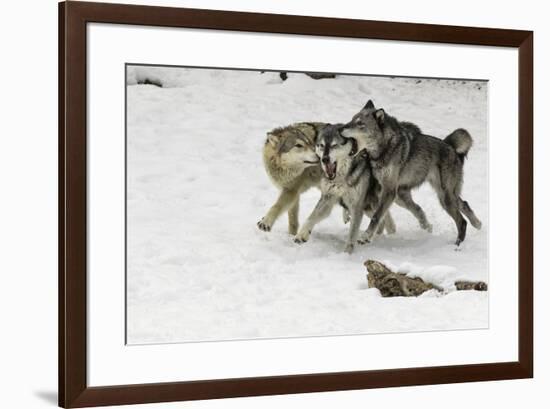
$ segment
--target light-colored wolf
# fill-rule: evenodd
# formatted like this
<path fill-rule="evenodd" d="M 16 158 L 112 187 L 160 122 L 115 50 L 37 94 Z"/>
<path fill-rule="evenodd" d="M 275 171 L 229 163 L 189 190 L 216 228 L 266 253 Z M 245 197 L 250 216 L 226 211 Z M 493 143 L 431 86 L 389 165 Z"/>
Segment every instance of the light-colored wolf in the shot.
<path fill-rule="evenodd" d="M 295 237 L 295 243 L 302 243 L 307 242 L 315 225 L 330 215 L 331 211 L 335 205 L 339 203 L 349 212 L 350 222 L 349 234 L 346 244 L 345 251 L 351 254 L 356 244 L 362 219 L 365 212 L 369 213 L 372 202 L 377 203 L 376 182 L 372 176 L 367 158 L 363 156 L 355 156 L 357 152 L 357 144 L 354 139 L 343 137 L 339 131 L 342 124 L 327 126 L 320 131 L 316 144 L 316 153 L 321 159 L 321 166 L 323 173 L 320 184 L 322 195 L 316 206 Z M 390 231 L 395 231 L 395 226 L 390 214 L 386 212 L 384 223 L 379 226 L 380 232 L 385 224 Z"/>
<path fill-rule="evenodd" d="M 475 228 L 480 229 L 481 223 L 467 202 L 460 197 L 463 181 L 463 168 L 465 159 L 473 143 L 470 133 L 463 129 L 457 129 L 443 140 L 422 133 L 418 126 L 409 122 L 402 122 L 391 116 L 382 109 L 376 109 L 373 102 L 369 100 L 366 104 L 341 131 L 343 136 L 357 140 L 359 150 L 363 149 L 367 152 L 374 175 L 382 187 L 379 203 L 366 232 L 361 237 L 361 241 L 370 242 L 389 208 L 394 201 L 399 205 L 411 211 L 417 218 L 422 228 L 431 231 L 431 227 L 422 208 L 412 200 L 411 190 L 428 181 L 436 192 L 442 206 L 455 222 L 458 232 L 455 244 L 459 245 L 465 239 L 467 222 L 462 216 L 463 213 Z"/>
<path fill-rule="evenodd" d="M 277 219 L 283 212 L 288 211 L 288 231 L 292 236 L 297 233 L 299 225 L 299 199 L 301 194 L 312 187 L 318 187 L 320 182 L 321 174 L 319 159 L 314 150 L 317 135 L 328 124 L 315 122 L 303 122 L 275 129 L 268 133 L 263 150 L 263 160 L 266 171 L 272 181 L 281 192 L 277 200 L 267 213 L 256 225 L 262 230 L 269 232 Z"/>

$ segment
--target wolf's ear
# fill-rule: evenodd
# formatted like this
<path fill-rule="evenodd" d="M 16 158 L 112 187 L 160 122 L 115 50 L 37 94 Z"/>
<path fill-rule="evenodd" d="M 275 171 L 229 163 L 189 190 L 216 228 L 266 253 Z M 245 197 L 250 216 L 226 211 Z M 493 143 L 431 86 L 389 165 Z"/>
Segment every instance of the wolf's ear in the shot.
<path fill-rule="evenodd" d="M 379 109 L 375 111 L 374 116 L 379 126 L 382 126 L 384 123 L 385 117 L 385 113 L 384 109 Z"/>
<path fill-rule="evenodd" d="M 279 141 L 279 137 L 278 135 L 273 133 L 274 132 L 268 132 L 267 134 L 267 138 L 266 143 L 270 143 L 273 147 L 276 147 L 277 146 Z"/>
<path fill-rule="evenodd" d="M 369 99 L 367 103 L 366 104 L 363 109 L 374 109 L 375 107 L 373 101 Z"/>

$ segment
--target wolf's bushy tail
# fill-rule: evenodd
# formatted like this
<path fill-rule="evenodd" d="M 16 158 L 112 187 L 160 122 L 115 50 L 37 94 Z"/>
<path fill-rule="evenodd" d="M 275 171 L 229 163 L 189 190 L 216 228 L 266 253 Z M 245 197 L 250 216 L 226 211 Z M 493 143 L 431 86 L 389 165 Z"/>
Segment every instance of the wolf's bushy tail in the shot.
<path fill-rule="evenodd" d="M 469 132 L 464 129 L 460 128 L 454 131 L 444 139 L 444 142 L 452 146 L 455 151 L 461 160 L 464 161 L 464 159 L 467 155 L 473 143 L 473 140 Z"/>

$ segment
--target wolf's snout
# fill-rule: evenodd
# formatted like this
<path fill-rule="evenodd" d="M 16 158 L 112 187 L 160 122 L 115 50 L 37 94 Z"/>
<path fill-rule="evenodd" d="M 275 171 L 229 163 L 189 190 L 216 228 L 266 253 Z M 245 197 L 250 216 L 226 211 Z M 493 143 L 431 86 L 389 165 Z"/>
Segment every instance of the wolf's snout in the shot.
<path fill-rule="evenodd" d="M 330 162 L 330 158 L 328 156 L 324 156 L 323 158 L 322 156 L 322 163 L 325 164 L 329 164 Z"/>

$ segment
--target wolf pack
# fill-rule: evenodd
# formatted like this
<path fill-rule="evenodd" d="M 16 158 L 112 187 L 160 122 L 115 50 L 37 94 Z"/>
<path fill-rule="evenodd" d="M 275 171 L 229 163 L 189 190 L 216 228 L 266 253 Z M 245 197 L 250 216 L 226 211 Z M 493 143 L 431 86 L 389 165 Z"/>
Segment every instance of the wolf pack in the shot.
<path fill-rule="evenodd" d="M 455 244 L 457 248 L 465 240 L 467 225 L 464 215 L 475 229 L 480 229 L 482 224 L 468 203 L 461 197 L 465 159 L 473 143 L 471 135 L 464 129 L 457 129 L 443 139 L 424 134 L 417 125 L 396 119 L 382 108 L 377 108 L 370 99 L 349 122 L 334 124 L 318 122 L 301 122 L 269 131 L 263 150 L 263 158 L 266 171 L 272 181 L 280 190 L 277 200 L 257 225 L 259 229 L 269 232 L 276 221 L 284 212 L 288 212 L 288 231 L 294 238 L 294 242 L 300 244 L 308 241 L 315 226 L 329 215 L 336 204 L 342 207 L 343 223 L 349 223 L 349 231 L 346 241 L 345 252 L 352 253 L 357 244 L 371 243 L 378 234 L 392 234 L 396 232 L 396 225 L 390 211 L 393 203 L 408 210 L 417 220 L 422 229 L 432 233 L 432 226 L 422 208 L 413 200 L 412 190 L 427 182 L 432 186 L 443 209 L 456 224 L 457 234 Z M 321 197 L 305 222 L 300 227 L 299 220 L 300 195 L 313 187 L 321 189 Z M 364 213 L 371 219 L 365 232 L 359 232 Z"/>

